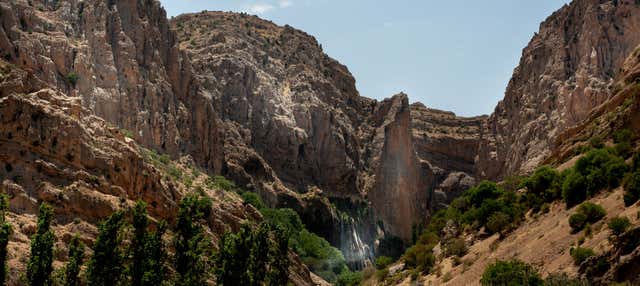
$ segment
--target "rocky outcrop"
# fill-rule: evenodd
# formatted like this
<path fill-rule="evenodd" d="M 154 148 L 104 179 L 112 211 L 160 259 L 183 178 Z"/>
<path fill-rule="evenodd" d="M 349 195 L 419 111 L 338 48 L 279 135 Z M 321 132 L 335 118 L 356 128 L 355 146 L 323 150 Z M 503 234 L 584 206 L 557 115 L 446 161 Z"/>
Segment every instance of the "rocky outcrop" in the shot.
<path fill-rule="evenodd" d="M 487 117 L 483 116 L 465 118 L 456 116 L 455 113 L 428 108 L 420 103 L 413 103 L 411 107 L 411 128 L 413 145 L 419 158 L 432 168 L 435 178 L 434 185 L 430 187 L 432 191 L 429 200 L 429 209 L 436 210 L 443 208 L 467 189 L 475 185 L 476 181 L 474 174 L 475 159 L 478 152 L 478 148 L 482 135 L 482 125 Z"/>
<path fill-rule="evenodd" d="M 475 165 L 476 174 L 481 178 L 499 179 L 511 174 L 530 171 L 545 160 L 556 146 L 554 140 L 560 133 L 585 119 L 589 111 L 609 98 L 612 80 L 626 58 L 640 42 L 640 5 L 633 1 L 577 0 L 557 11 L 541 24 L 539 31 L 524 50 L 521 60 L 507 88 L 505 96 L 484 125 L 483 138 Z"/>
<path fill-rule="evenodd" d="M 80 97 L 83 106 L 113 125 L 132 131 L 133 137 L 145 146 L 176 157 L 183 153 L 192 154 L 197 163 L 215 172 L 219 172 L 222 167 L 222 142 L 213 105 L 192 82 L 192 71 L 188 60 L 179 49 L 175 35 L 170 29 L 166 15 L 159 2 L 131 0 L 123 1 L 3 1 L 0 5 L 1 24 L 0 29 L 0 51 L 6 60 L 27 71 L 46 84 L 70 95 Z"/>
<path fill-rule="evenodd" d="M 59 256 L 55 256 L 57 263 L 65 261 L 66 246 L 73 235 L 78 234 L 89 244 L 97 234 L 97 224 L 116 210 L 130 208 L 139 199 L 148 203 L 148 211 L 153 221 L 165 220 L 172 224 L 176 216 L 180 198 L 191 191 L 184 182 L 167 174 L 165 168 L 149 158 L 150 151 L 139 146 L 131 139 L 124 136 L 120 129 L 112 127 L 80 105 L 80 98 L 70 97 L 50 89 L 44 89 L 30 94 L 13 94 L 0 98 L 0 147 L 3 151 L 0 155 L 1 166 L 0 171 L 0 190 L 10 197 L 9 222 L 15 227 L 9 246 L 9 285 L 21 285 L 17 281 L 25 269 L 26 255 L 29 251 L 29 238 L 35 230 L 36 216 L 39 203 L 45 202 L 54 207 L 55 216 L 54 229 Z M 237 195 L 199 184 L 205 195 L 212 199 L 214 209 L 207 221 L 210 232 L 215 240 L 226 231 L 238 229 L 244 221 L 261 219 L 260 214 L 253 208 L 245 205 Z M 310 277 L 297 283 L 301 285 L 309 285 L 310 281 Z M 304 271 L 301 273 L 292 273 L 292 277 L 304 277 Z M 199 175 L 193 180 L 202 181 L 204 175 Z"/>
<path fill-rule="evenodd" d="M 377 159 L 375 170 L 375 185 L 369 193 L 369 197 L 375 210 L 388 231 L 406 240 L 411 239 L 413 229 L 427 218 L 428 186 L 433 179 L 433 175 L 429 166 L 421 166 L 413 146 L 410 126 L 411 120 L 407 95 L 401 94 L 381 102 L 373 116 L 381 121 L 377 129 L 375 141 L 383 143 L 380 155 Z"/>

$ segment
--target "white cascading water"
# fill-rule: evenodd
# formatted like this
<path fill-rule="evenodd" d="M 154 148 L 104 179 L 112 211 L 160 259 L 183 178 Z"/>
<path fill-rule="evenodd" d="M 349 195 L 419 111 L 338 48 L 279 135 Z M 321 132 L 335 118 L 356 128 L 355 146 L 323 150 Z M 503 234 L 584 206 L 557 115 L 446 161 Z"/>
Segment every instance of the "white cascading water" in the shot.
<path fill-rule="evenodd" d="M 341 221 L 341 234 L 342 238 L 341 245 L 341 250 L 347 262 L 352 269 L 359 270 L 363 269 L 368 266 L 372 265 L 375 258 L 372 247 L 368 244 L 364 243 L 360 236 L 353 218 L 349 218 L 349 221 Z"/>

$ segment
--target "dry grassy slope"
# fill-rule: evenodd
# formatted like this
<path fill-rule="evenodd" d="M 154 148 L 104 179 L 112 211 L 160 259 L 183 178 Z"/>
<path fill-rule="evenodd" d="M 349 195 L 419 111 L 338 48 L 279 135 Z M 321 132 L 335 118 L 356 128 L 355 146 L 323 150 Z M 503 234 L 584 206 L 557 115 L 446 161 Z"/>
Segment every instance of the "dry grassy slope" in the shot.
<path fill-rule="evenodd" d="M 469 249 L 469 253 L 462 258 L 463 263 L 452 268 L 450 258 L 440 263 L 442 276 L 430 275 L 422 278 L 421 285 L 479 285 L 480 278 L 486 266 L 495 261 L 516 258 L 534 265 L 543 276 L 556 272 L 565 272 L 570 275 L 577 275 L 577 268 L 573 264 L 569 251 L 570 247 L 577 244 L 577 240 L 585 234 L 581 233 L 572 234 L 568 221 L 568 217 L 575 212 L 575 207 L 567 210 L 562 202 L 553 204 L 549 213 L 528 219 L 517 229 L 502 241 L 498 241 L 498 234 L 474 243 Z M 637 204 L 625 209 L 622 198 L 623 190 L 619 188 L 611 192 L 604 193 L 590 200 L 595 203 L 602 205 L 607 211 L 607 218 L 593 225 L 593 236 L 586 239 L 582 246 L 592 248 L 599 254 L 611 248 L 609 241 L 610 233 L 606 225 L 607 220 L 616 216 L 627 216 L 635 226 L 640 225 L 637 214 L 640 209 Z M 445 283 L 441 279 L 449 272 L 452 279 Z M 497 248 L 491 251 L 493 243 L 497 243 Z"/>

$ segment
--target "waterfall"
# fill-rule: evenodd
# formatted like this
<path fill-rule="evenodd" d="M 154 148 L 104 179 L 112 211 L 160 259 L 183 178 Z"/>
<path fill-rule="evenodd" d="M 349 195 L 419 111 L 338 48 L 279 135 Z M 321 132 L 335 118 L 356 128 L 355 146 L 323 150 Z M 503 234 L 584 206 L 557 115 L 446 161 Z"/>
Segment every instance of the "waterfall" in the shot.
<path fill-rule="evenodd" d="M 358 227 L 356 222 L 353 218 L 349 217 L 346 221 L 342 220 L 341 223 L 341 250 L 345 258 L 351 269 L 358 270 L 364 269 L 366 267 L 372 265 L 375 258 L 372 246 L 364 242 L 361 236 L 362 234 L 358 231 Z"/>

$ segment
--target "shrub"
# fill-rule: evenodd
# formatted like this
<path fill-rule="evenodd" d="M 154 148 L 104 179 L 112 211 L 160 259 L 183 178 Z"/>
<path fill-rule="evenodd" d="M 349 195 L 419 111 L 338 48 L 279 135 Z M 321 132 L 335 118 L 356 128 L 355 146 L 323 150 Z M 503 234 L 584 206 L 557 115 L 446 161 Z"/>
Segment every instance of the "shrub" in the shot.
<path fill-rule="evenodd" d="M 620 143 L 631 142 L 633 135 L 633 133 L 628 129 L 623 129 L 616 131 L 613 136 L 614 142 L 614 143 L 618 144 Z"/>
<path fill-rule="evenodd" d="M 469 199 L 470 203 L 474 206 L 478 207 L 481 206 L 484 201 L 490 199 L 495 199 L 499 197 L 502 192 L 495 183 L 487 181 L 483 181 L 477 186 L 467 191 L 466 195 Z"/>
<path fill-rule="evenodd" d="M 626 173 L 628 172 L 629 168 L 626 164 L 623 159 L 615 157 L 617 158 L 611 160 L 605 164 L 605 173 L 607 180 L 608 186 L 611 188 L 615 188 L 619 186 Z"/>
<path fill-rule="evenodd" d="M 640 197 L 640 171 L 637 170 L 633 173 L 625 180 L 624 187 L 625 191 L 624 196 L 624 200 L 625 206 L 630 206 L 637 202 Z"/>
<path fill-rule="evenodd" d="M 633 158 L 632 161 L 632 169 L 633 171 L 637 171 L 640 170 L 640 153 L 636 153 Z"/>
<path fill-rule="evenodd" d="M 375 261 L 376 267 L 378 269 L 383 269 L 385 268 L 392 263 L 393 263 L 393 259 L 391 257 L 383 256 L 379 256 L 381 257 L 377 257 Z"/>
<path fill-rule="evenodd" d="M 429 247 L 423 244 L 417 244 L 407 249 L 404 255 L 404 259 L 407 266 L 417 269 L 424 272 L 428 272 L 435 263 L 435 257 L 432 252 L 432 248 Z"/>
<path fill-rule="evenodd" d="M 585 178 L 580 174 L 572 170 L 567 176 L 564 181 L 562 187 L 562 195 L 565 202 L 568 208 L 576 205 L 586 200 L 587 196 L 587 186 Z"/>
<path fill-rule="evenodd" d="M 596 204 L 589 202 L 585 202 L 579 206 L 576 213 L 570 216 L 569 223 L 574 233 L 583 229 L 587 224 L 591 224 L 596 222 L 600 220 L 606 216 L 606 211 L 600 206 Z"/>
<path fill-rule="evenodd" d="M 465 240 L 461 238 L 451 238 L 445 245 L 445 254 L 448 256 L 455 256 L 460 257 L 464 256 L 467 252 L 467 248 Z"/>
<path fill-rule="evenodd" d="M 497 213 L 492 214 L 487 221 L 486 225 L 486 229 L 491 233 L 499 233 L 506 229 L 508 229 L 511 223 L 511 217 L 501 212 L 497 212 Z"/>
<path fill-rule="evenodd" d="M 574 265 L 579 266 L 587 259 L 595 255 L 595 253 L 592 249 L 588 248 L 577 247 L 570 250 L 570 254 L 574 261 Z"/>
<path fill-rule="evenodd" d="M 614 217 L 609 221 L 608 226 L 612 233 L 613 234 L 617 236 L 625 232 L 631 225 L 630 220 L 626 217 Z"/>
<path fill-rule="evenodd" d="M 629 142 L 622 142 L 615 145 L 614 149 L 617 155 L 623 158 L 628 158 L 631 154 L 633 149 L 631 143 Z"/>
<path fill-rule="evenodd" d="M 538 195 L 541 195 L 546 198 L 545 192 L 552 188 L 554 181 L 559 177 L 559 173 L 554 169 L 548 166 L 542 166 L 537 169 L 532 176 L 531 176 L 523 181 L 522 186 L 526 187 L 528 191 Z M 547 199 L 553 199 L 552 197 Z"/>
<path fill-rule="evenodd" d="M 600 220 L 606 216 L 606 212 L 602 207 L 602 206 L 589 202 L 585 202 L 578 207 L 578 212 L 582 213 L 586 216 L 587 220 L 587 222 L 592 223 L 594 223 Z"/>
<path fill-rule="evenodd" d="M 243 191 L 245 192 L 239 192 L 239 194 L 242 198 L 244 202 L 249 204 L 256 208 L 257 210 L 261 210 L 265 208 L 266 206 L 258 194 L 253 192 Z"/>
<path fill-rule="evenodd" d="M 360 285 L 360 284 L 362 280 L 362 273 L 358 272 L 353 272 L 346 270 L 341 273 L 338 278 L 337 281 L 336 285 L 339 286 L 355 286 Z"/>
<path fill-rule="evenodd" d="M 487 286 L 501 285 L 508 286 L 524 285 L 533 286 L 544 285 L 544 282 L 540 276 L 533 267 L 519 260 L 513 260 L 509 261 L 498 261 L 488 266 L 485 270 L 480 281 L 481 284 Z"/>
<path fill-rule="evenodd" d="M 71 85 L 75 87 L 76 83 L 78 82 L 79 78 L 76 72 L 72 71 L 67 74 L 67 80 Z"/>
<path fill-rule="evenodd" d="M 577 232 L 583 229 L 586 223 L 587 218 L 584 214 L 580 213 L 576 213 L 576 214 L 571 215 L 569 219 L 569 224 L 572 229 L 573 232 Z"/>

